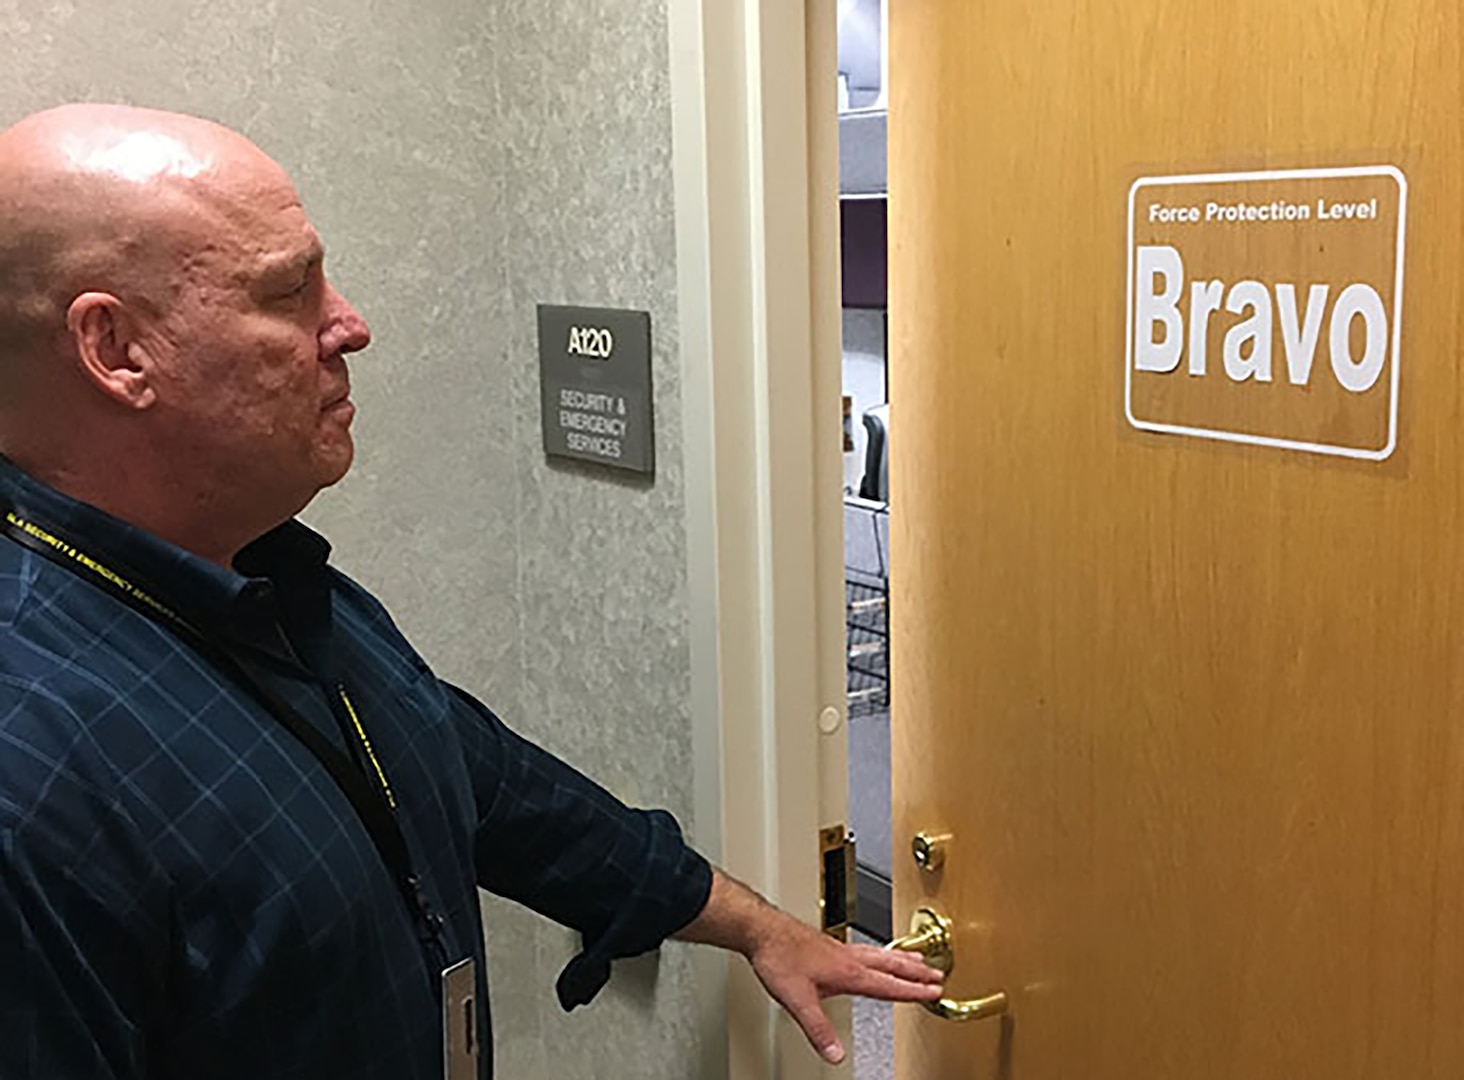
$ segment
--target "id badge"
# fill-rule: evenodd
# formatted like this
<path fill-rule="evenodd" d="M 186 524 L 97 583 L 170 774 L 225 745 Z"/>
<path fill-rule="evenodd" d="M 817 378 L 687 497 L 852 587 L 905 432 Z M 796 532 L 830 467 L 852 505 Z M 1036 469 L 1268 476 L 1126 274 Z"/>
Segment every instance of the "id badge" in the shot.
<path fill-rule="evenodd" d="M 478 1080 L 479 1041 L 480 1033 L 477 1026 L 475 960 L 470 957 L 447 968 L 441 973 L 444 1080 Z"/>

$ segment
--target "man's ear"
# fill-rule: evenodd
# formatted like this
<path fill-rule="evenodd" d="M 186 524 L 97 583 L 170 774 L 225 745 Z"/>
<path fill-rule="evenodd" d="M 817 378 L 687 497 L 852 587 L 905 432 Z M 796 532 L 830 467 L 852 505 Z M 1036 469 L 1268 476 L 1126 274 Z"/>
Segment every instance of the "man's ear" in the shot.
<path fill-rule="evenodd" d="M 142 341 L 137 338 L 135 323 L 122 301 L 112 294 L 89 291 L 75 298 L 68 309 L 67 325 L 84 374 L 101 391 L 121 404 L 139 410 L 148 408 L 156 401 L 156 391 L 151 382 L 150 356 Z"/>

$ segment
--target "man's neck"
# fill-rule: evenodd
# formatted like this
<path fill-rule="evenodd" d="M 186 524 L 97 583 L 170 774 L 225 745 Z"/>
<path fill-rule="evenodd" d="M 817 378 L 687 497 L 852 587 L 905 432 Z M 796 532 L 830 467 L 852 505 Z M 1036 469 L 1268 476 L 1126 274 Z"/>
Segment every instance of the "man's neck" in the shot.
<path fill-rule="evenodd" d="M 87 504 L 193 554 L 229 570 L 238 551 L 281 522 L 272 522 L 259 527 L 240 525 L 219 508 L 208 506 L 208 499 L 183 497 L 171 491 L 166 498 L 147 492 L 120 462 L 106 481 L 86 472 L 27 461 L 23 455 L 9 455 L 16 466 L 33 478 L 74 499 Z"/>

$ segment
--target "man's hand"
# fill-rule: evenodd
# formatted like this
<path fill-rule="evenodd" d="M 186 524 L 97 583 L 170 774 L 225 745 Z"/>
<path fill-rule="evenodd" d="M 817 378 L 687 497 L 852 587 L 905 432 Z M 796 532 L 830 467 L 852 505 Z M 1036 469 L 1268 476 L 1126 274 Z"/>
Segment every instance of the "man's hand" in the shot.
<path fill-rule="evenodd" d="M 914 954 L 888 951 L 874 946 L 843 944 L 769 905 L 769 921 L 777 921 L 761 945 L 748 957 L 764 987 L 796 1020 L 815 1049 L 828 1063 L 839 1064 L 846 1054 L 820 1002 L 823 998 L 849 994 L 900 1002 L 929 1002 L 940 998 L 942 975 Z"/>
<path fill-rule="evenodd" d="M 817 1052 L 832 1065 L 842 1061 L 846 1053 L 821 1005 L 822 998 L 850 994 L 901 1002 L 927 1002 L 940 998 L 942 975 L 913 954 L 886 951 L 872 946 L 845 945 L 794 919 L 727 875 L 717 870 L 710 897 L 702 913 L 676 936 L 684 940 L 711 944 L 741 952 L 749 960 L 767 992 L 794 1017 Z"/>

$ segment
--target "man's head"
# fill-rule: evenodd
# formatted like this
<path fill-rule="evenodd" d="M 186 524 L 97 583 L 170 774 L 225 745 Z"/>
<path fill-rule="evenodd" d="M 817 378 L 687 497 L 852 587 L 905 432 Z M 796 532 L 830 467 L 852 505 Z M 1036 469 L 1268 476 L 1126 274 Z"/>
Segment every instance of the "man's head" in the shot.
<path fill-rule="evenodd" d="M 0 134 L 0 448 L 40 478 L 212 558 L 228 559 L 239 546 L 301 509 L 319 489 L 340 480 L 352 461 L 346 356 L 370 343 L 366 324 L 323 275 L 321 245 L 284 170 L 243 137 L 202 119 L 116 106 L 68 106 L 28 118 Z"/>

